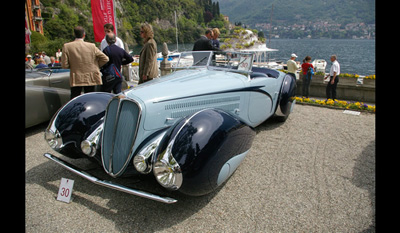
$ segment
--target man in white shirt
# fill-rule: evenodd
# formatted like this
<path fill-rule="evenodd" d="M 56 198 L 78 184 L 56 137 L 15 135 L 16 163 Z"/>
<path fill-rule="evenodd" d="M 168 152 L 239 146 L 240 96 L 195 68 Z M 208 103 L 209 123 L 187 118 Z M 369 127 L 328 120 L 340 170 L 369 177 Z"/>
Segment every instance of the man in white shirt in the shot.
<path fill-rule="evenodd" d="M 295 61 L 295 60 L 297 57 L 297 55 L 293 53 L 292 55 L 291 53 L 291 57 L 287 62 L 287 69 L 288 73 L 292 75 L 295 79 L 296 77 L 296 72 L 299 68 L 299 67 Z"/>
<path fill-rule="evenodd" d="M 104 29 L 105 35 L 106 35 L 111 32 L 115 34 L 114 29 L 114 28 L 113 24 L 110 24 L 108 23 L 104 25 Z M 121 48 L 125 50 L 123 42 L 119 37 L 116 37 L 116 40 L 115 45 L 116 45 Z M 101 41 L 100 48 L 100 50 L 103 51 L 108 45 L 108 44 L 105 38 Z"/>
<path fill-rule="evenodd" d="M 336 91 L 337 83 L 339 82 L 339 78 L 338 76 L 340 73 L 340 65 L 337 60 L 337 56 L 336 55 L 332 55 L 330 58 L 332 65 L 330 69 L 330 73 L 324 78 L 327 79 L 330 75 L 330 79 L 326 88 L 326 93 L 327 99 L 336 99 Z"/>

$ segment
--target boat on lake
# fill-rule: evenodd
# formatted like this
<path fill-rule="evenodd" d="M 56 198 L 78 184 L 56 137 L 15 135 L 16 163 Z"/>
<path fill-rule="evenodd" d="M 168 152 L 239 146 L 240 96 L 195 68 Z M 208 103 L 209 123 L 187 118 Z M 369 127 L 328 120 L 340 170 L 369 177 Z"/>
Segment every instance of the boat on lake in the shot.
<path fill-rule="evenodd" d="M 315 72 L 321 72 L 325 73 L 327 63 L 326 60 L 322 59 L 315 59 L 312 63 L 313 66 L 315 70 Z"/>

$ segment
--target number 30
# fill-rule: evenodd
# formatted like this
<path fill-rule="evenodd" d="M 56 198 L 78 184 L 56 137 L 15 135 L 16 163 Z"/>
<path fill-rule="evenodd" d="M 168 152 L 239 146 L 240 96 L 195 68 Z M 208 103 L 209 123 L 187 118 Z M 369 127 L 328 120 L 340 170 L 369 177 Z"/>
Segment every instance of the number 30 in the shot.
<path fill-rule="evenodd" d="M 70 190 L 68 188 L 64 188 L 63 186 L 61 193 L 61 197 L 62 196 L 68 197 L 70 193 Z"/>

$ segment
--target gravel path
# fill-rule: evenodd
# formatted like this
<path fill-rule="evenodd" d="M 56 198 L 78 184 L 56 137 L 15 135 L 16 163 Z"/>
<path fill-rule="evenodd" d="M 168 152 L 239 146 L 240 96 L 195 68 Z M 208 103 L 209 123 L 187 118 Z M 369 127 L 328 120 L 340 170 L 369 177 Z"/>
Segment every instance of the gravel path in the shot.
<path fill-rule="evenodd" d="M 271 232 L 375 232 L 375 114 L 363 113 L 358 116 L 343 114 L 343 110 L 329 109 L 296 104 L 295 110 L 284 124 L 270 120 L 256 128 L 257 134 L 250 153 L 224 186 L 212 194 L 201 197 L 187 197 L 179 194 L 164 192 L 152 178 L 142 177 L 131 179 L 120 179 L 118 182 L 138 188 L 143 187 L 178 199 L 178 203 L 168 205 L 130 195 L 95 185 L 77 176 L 43 157 L 43 153 L 52 152 L 43 139 L 45 124 L 26 131 L 26 232 Z M 72 203 L 68 204 L 56 200 L 61 177 L 69 178 L 75 180 Z M 96 166 L 84 159 L 68 160 L 105 179 L 110 179 Z"/>

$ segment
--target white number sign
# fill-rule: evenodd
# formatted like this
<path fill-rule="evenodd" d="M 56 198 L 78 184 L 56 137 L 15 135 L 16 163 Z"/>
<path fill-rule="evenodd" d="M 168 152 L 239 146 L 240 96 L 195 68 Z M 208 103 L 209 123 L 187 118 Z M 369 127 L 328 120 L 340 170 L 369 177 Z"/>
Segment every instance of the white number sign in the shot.
<path fill-rule="evenodd" d="M 68 203 L 70 203 L 72 192 L 74 181 L 74 180 L 63 178 L 62 177 L 59 190 L 57 200 Z"/>
<path fill-rule="evenodd" d="M 247 71 L 251 68 L 250 67 L 252 56 L 246 56 L 242 55 L 240 58 L 238 70 L 243 70 Z"/>

